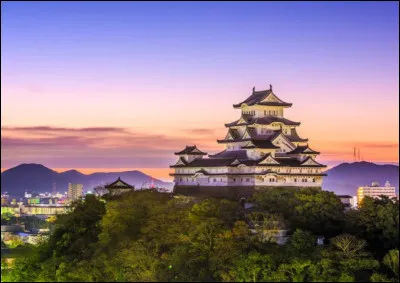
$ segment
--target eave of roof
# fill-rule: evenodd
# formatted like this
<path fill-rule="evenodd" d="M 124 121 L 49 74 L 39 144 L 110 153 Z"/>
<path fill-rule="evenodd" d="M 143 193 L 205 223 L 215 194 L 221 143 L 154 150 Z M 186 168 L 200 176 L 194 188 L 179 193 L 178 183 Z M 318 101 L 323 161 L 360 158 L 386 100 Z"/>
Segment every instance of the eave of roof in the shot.
<path fill-rule="evenodd" d="M 283 101 L 280 99 L 274 94 L 275 96 L 279 101 L 275 101 L 261 102 L 272 93 L 272 89 L 260 91 L 255 91 L 253 88 L 253 93 L 247 98 L 243 101 L 237 104 L 233 104 L 234 109 L 235 108 L 239 108 L 244 104 L 251 106 L 254 105 L 276 106 L 278 106 L 288 107 L 292 106 L 292 103 L 288 103 Z"/>
<path fill-rule="evenodd" d="M 179 152 L 175 152 L 175 155 L 186 155 L 184 154 L 191 155 L 207 155 L 207 153 L 200 151 L 196 146 L 196 145 L 194 146 L 186 146 L 185 149 Z M 194 150 L 196 149 L 200 152 L 193 152 L 193 150 Z"/>
<path fill-rule="evenodd" d="M 306 145 L 303 145 L 305 146 L 298 146 L 293 150 L 289 152 L 286 153 L 289 154 L 302 154 L 300 153 L 307 154 L 320 154 L 320 152 L 315 151 L 308 147 L 310 146 Z M 307 149 L 311 150 L 309 151 L 311 152 L 303 152 Z"/>

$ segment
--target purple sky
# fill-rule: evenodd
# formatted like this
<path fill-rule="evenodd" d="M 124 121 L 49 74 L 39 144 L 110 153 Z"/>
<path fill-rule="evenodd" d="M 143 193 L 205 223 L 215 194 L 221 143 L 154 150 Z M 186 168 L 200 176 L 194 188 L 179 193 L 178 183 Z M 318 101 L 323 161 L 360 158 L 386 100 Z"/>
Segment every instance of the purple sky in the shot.
<path fill-rule="evenodd" d="M 1 167 L 6 168 L 22 163 L 35 162 L 54 168 L 166 168 L 162 176 L 167 175 L 169 165 L 175 162 L 174 152 L 194 143 L 203 150 L 213 153 L 224 149 L 215 142 L 226 134 L 225 123 L 234 121 L 241 114 L 231 106 L 249 96 L 254 85 L 258 90 L 268 88 L 271 82 L 278 97 L 294 104 L 285 114 L 289 119 L 303 123 L 298 130 L 300 136 L 310 138 L 310 147 L 321 152 L 320 161 L 329 164 L 352 160 L 352 146 L 360 147 L 365 160 L 377 162 L 398 162 L 399 110 L 399 42 L 399 27 L 398 2 L 272 2 L 188 2 L 182 3 L 102 2 L 2 2 L 1 91 L 2 152 Z"/>

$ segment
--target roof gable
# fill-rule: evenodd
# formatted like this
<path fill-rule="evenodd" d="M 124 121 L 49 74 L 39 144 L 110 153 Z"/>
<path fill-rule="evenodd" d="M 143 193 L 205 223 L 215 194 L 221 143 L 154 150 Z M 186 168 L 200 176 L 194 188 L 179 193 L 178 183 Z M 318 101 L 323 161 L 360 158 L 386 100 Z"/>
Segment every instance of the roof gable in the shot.
<path fill-rule="evenodd" d="M 229 130 L 225 138 L 223 139 L 228 140 L 235 140 L 239 138 L 239 132 L 235 129 L 229 129 Z"/>
<path fill-rule="evenodd" d="M 231 162 L 230 165 L 238 165 L 242 163 L 236 158 L 236 159 Z"/>
<path fill-rule="evenodd" d="M 237 120 L 236 124 L 247 124 L 248 122 L 248 120 L 242 115 L 238 121 Z"/>
<path fill-rule="evenodd" d="M 188 164 L 182 157 L 180 158 L 179 159 L 176 163 L 176 164 L 173 165 L 175 166 L 183 165 L 184 166 Z"/>
<path fill-rule="evenodd" d="M 284 144 L 283 145 L 288 148 L 286 149 L 292 150 L 297 147 L 281 132 L 283 131 L 279 130 L 275 135 L 271 137 L 271 141 L 273 145 L 281 147 L 280 146 L 280 144 Z"/>
<path fill-rule="evenodd" d="M 314 166 L 316 165 L 319 166 L 323 165 L 319 163 L 312 158 L 310 157 L 306 158 L 301 164 L 303 166 L 311 166 L 309 165 Z"/>
<path fill-rule="evenodd" d="M 267 95 L 260 101 L 258 102 L 282 102 L 273 92 L 269 92 L 268 95 Z"/>
<path fill-rule="evenodd" d="M 251 138 L 251 134 L 250 133 L 249 128 L 246 128 L 246 129 L 241 139 L 250 139 Z"/>
<path fill-rule="evenodd" d="M 279 164 L 279 162 L 274 159 L 270 154 L 268 154 L 264 156 L 258 163 L 259 164 Z"/>

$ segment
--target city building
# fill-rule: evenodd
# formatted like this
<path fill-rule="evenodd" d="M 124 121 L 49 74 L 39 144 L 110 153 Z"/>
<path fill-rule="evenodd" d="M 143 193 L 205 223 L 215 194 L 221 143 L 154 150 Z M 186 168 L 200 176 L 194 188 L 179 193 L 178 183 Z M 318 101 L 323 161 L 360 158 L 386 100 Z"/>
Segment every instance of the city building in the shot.
<path fill-rule="evenodd" d="M 29 205 L 5 206 L 1 206 L 1 213 L 11 213 L 17 216 L 26 215 L 54 215 L 66 213 L 68 211 L 69 207 L 64 205 L 43 205 L 37 204 L 39 205 Z"/>
<path fill-rule="evenodd" d="M 129 192 L 134 190 L 134 186 L 131 185 L 125 182 L 118 177 L 118 179 L 114 182 L 105 186 L 104 188 L 108 190 L 110 195 L 120 195 L 124 193 Z"/>
<path fill-rule="evenodd" d="M 284 110 L 293 105 L 278 98 L 270 86 L 270 90 L 257 91 L 253 88 L 252 94 L 242 102 L 232 106 L 236 109 L 240 109 L 241 115 L 239 119 L 233 122 L 225 124 L 227 131 L 225 138 L 216 141 L 225 146 L 224 150 L 205 159 L 207 153 L 203 152 L 195 146 L 187 146 L 181 151 L 175 153 L 178 157 L 178 161 L 171 166 L 175 184 L 174 192 L 191 195 L 199 195 L 203 194 L 217 196 L 223 196 L 239 198 L 252 194 L 255 189 L 280 186 L 305 187 L 321 187 L 324 174 L 322 170 L 326 167 L 315 160 L 320 153 L 310 148 L 308 139 L 300 137 L 296 131 L 301 122 L 294 122 L 284 117 Z"/>
<path fill-rule="evenodd" d="M 4 205 L 8 205 L 9 204 L 9 200 L 8 196 L 1 196 L 1 205 L 3 206 Z"/>
<path fill-rule="evenodd" d="M 67 197 L 69 202 L 72 202 L 79 199 L 83 194 L 83 185 L 81 184 L 75 184 L 69 183 L 68 186 L 68 197 Z"/>
<path fill-rule="evenodd" d="M 355 208 L 356 210 L 357 206 L 357 196 L 352 196 L 352 198 L 350 202 L 351 202 L 352 209 L 353 208 Z"/>
<path fill-rule="evenodd" d="M 390 198 L 396 198 L 397 196 L 395 191 L 395 187 L 390 185 L 389 181 L 386 181 L 385 186 L 380 186 L 378 182 L 373 182 L 371 186 L 363 186 L 358 188 L 357 193 L 357 200 L 358 200 L 357 204 L 358 206 L 362 205 L 363 198 L 366 196 L 372 197 L 373 198 L 377 198 L 381 196 L 382 195 L 386 196 Z"/>

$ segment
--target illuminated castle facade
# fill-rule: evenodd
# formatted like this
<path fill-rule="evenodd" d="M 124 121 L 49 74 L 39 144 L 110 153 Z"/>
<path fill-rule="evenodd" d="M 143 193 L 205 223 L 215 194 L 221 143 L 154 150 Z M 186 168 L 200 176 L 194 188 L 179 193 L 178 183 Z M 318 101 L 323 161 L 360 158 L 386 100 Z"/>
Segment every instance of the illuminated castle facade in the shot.
<path fill-rule="evenodd" d="M 252 94 L 242 102 L 232 106 L 236 109 L 240 109 L 241 115 L 239 119 L 225 125 L 228 134 L 222 139 L 216 141 L 226 146 L 225 150 L 216 154 L 203 158 L 208 154 L 193 146 L 187 146 L 184 150 L 175 153 L 178 157 L 177 162 L 171 166 L 173 173 L 169 174 L 174 177 L 175 191 L 185 188 L 185 192 L 198 191 L 205 187 L 209 192 L 216 191 L 222 191 L 227 187 L 234 188 L 238 191 L 248 188 L 256 189 L 266 187 L 288 186 L 301 187 L 321 187 L 324 174 L 323 170 L 326 166 L 318 163 L 315 159 L 320 153 L 311 149 L 308 144 L 308 139 L 299 137 L 296 130 L 300 123 L 284 118 L 284 110 L 293 104 L 282 101 L 273 91 L 271 84 L 269 90 L 257 91 L 253 88 Z"/>

